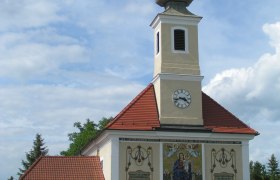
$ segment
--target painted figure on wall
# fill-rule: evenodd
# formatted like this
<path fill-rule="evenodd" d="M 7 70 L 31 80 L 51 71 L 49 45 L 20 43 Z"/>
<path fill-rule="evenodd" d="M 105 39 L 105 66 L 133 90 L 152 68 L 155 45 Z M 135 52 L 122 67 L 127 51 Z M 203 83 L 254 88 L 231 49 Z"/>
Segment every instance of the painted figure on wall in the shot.
<path fill-rule="evenodd" d="M 163 176 L 163 180 L 172 180 L 171 177 L 171 173 L 166 169 L 165 168 Z"/>
<path fill-rule="evenodd" d="M 168 180 L 172 178 L 172 180 L 198 180 L 202 179 L 201 170 L 202 166 L 201 153 L 201 145 L 195 144 L 164 144 L 163 149 L 164 147 L 164 154 L 163 158 L 164 164 L 164 171 L 163 178 L 164 180 Z"/>
<path fill-rule="evenodd" d="M 191 162 L 190 162 L 185 159 L 185 155 L 183 153 L 179 153 L 179 157 L 178 158 L 175 162 L 173 168 L 173 180 L 190 180 L 192 179 Z"/>

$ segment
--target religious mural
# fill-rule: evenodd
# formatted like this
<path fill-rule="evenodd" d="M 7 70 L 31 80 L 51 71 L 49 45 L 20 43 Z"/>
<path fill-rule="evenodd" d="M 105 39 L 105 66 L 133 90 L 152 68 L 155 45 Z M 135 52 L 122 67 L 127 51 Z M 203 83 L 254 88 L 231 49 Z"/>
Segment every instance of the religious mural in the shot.
<path fill-rule="evenodd" d="M 199 144 L 177 143 L 164 143 L 163 146 L 163 180 L 202 180 L 202 164 L 201 149 L 201 145 Z"/>

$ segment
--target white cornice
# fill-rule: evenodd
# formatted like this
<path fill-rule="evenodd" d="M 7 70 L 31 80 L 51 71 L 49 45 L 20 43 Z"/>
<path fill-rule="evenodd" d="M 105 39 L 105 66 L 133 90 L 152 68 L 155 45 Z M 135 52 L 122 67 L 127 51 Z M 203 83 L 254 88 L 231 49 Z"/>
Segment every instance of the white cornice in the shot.
<path fill-rule="evenodd" d="M 204 77 L 203 76 L 193 75 L 179 74 L 163 73 L 159 73 L 161 74 L 157 74 L 152 81 L 153 84 L 159 80 L 172 80 L 189 81 L 200 82 L 202 81 Z"/>
<path fill-rule="evenodd" d="M 99 137 L 93 141 L 83 150 L 82 154 L 84 155 L 88 155 L 95 150 L 100 147 L 101 147 L 108 142 L 112 141 L 115 138 L 125 138 L 146 139 L 160 139 L 181 140 L 199 140 L 208 141 L 206 140 L 213 141 L 239 141 L 246 142 L 250 140 L 254 139 L 255 135 L 243 134 L 239 134 L 217 133 L 209 133 L 187 132 L 177 132 L 155 131 L 132 131 L 112 130 L 105 130 Z"/>
<path fill-rule="evenodd" d="M 183 139 L 204 140 L 211 140 L 228 141 L 232 140 L 237 141 L 251 140 L 255 137 L 254 135 L 242 134 L 238 134 L 218 133 L 211 133 L 187 132 L 179 132 L 155 131 L 144 131 L 146 132 L 140 131 L 128 131 L 114 130 L 110 130 L 106 132 L 111 135 L 113 137 L 121 137 L 136 138 L 157 139 Z"/>
<path fill-rule="evenodd" d="M 82 155 L 89 155 L 90 152 L 94 152 L 93 151 L 107 143 L 107 142 L 111 140 L 111 138 L 109 134 L 108 135 L 107 131 L 105 131 L 101 134 L 95 139 L 90 142 L 90 144 L 82 150 Z"/>
<path fill-rule="evenodd" d="M 150 25 L 152 28 L 156 28 L 157 27 L 159 23 L 165 23 L 177 25 L 197 25 L 200 21 L 202 18 L 203 17 L 195 16 L 180 16 L 172 15 L 158 14 L 154 19 Z"/>

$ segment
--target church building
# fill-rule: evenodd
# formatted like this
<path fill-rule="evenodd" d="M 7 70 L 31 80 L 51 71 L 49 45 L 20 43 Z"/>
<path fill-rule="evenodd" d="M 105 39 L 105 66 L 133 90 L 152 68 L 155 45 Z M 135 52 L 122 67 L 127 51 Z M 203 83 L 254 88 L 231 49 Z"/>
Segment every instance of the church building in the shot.
<path fill-rule="evenodd" d="M 201 84 L 203 77 L 200 72 L 198 44 L 198 25 L 202 17 L 195 15 L 187 9 L 193 0 L 156 0 L 157 4 L 165 10 L 156 16 L 150 25 L 154 30 L 154 72 L 152 82 L 125 107 L 106 127 L 98 136 L 82 149 L 82 158 L 77 157 L 65 162 L 66 157 L 42 158 L 26 173 L 22 179 L 31 179 L 32 174 L 37 168 L 37 177 L 45 170 L 58 176 L 68 174 L 67 171 L 76 172 L 72 169 L 79 169 L 80 174 L 96 172 L 95 174 L 84 179 L 127 180 L 249 180 L 249 141 L 259 134 L 202 91 Z M 48 162 L 54 162 L 64 167 L 62 173 L 49 168 L 54 166 Z M 80 167 L 86 163 L 90 163 L 85 167 Z M 64 179 L 75 179 L 68 176 Z M 96 164 L 89 168 L 91 163 Z"/>
<path fill-rule="evenodd" d="M 249 143 L 258 133 L 224 108 L 201 90 L 201 82 L 204 77 L 200 74 L 198 44 L 198 24 L 202 18 L 190 12 L 187 8 L 193 0 L 157 0 L 156 2 L 159 6 L 164 7 L 164 11 L 156 16 L 150 25 L 154 30 L 154 72 L 152 82 L 121 111 L 100 135 L 81 151 L 84 156 L 99 156 L 102 166 L 104 175 L 106 180 L 233 180 L 249 180 Z"/>

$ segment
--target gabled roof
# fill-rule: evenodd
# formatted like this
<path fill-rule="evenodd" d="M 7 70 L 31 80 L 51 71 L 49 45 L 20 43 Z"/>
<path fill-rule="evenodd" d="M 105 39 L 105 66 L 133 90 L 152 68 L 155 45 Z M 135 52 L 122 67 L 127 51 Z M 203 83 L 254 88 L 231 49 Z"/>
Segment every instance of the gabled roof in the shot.
<path fill-rule="evenodd" d="M 258 132 L 251 128 L 231 113 L 218 103 L 210 97 L 203 92 L 202 93 L 202 105 L 203 113 L 204 127 L 212 129 L 212 132 L 225 133 L 234 133 L 247 134 L 251 134 L 258 135 Z"/>
<path fill-rule="evenodd" d="M 153 84 L 150 84 L 123 109 L 105 129 L 118 130 L 155 130 L 160 128 L 160 124 L 158 112 L 157 107 L 156 98 Z M 226 133 L 247 134 L 258 135 L 258 132 L 252 129 L 211 98 L 209 96 L 202 92 L 202 108 L 203 112 L 204 128 L 216 133 Z"/>
<path fill-rule="evenodd" d="M 157 106 L 153 84 L 149 84 L 146 88 L 127 105 L 113 120 L 108 126 L 107 124 L 107 129 L 129 130 L 152 130 L 155 128 L 160 127 L 160 124 L 158 114 Z"/>
<path fill-rule="evenodd" d="M 99 157 L 95 156 L 86 156 L 88 157 L 80 156 L 73 157 L 57 156 L 41 156 L 20 178 L 20 180 L 75 180 L 77 179 L 82 180 L 86 180 L 90 179 L 95 180 L 105 180 L 102 170 L 100 162 Z"/>

